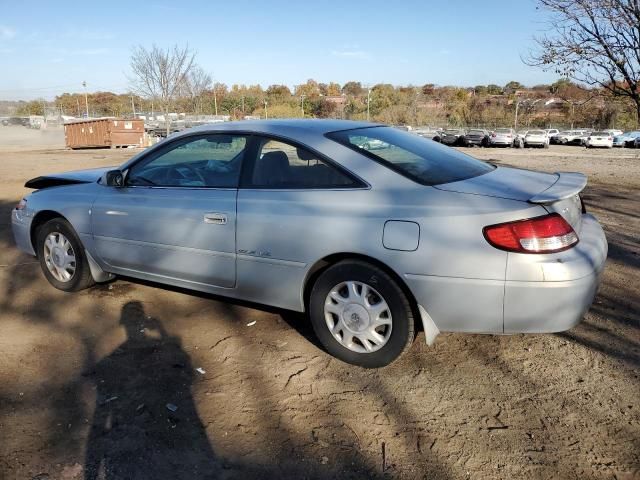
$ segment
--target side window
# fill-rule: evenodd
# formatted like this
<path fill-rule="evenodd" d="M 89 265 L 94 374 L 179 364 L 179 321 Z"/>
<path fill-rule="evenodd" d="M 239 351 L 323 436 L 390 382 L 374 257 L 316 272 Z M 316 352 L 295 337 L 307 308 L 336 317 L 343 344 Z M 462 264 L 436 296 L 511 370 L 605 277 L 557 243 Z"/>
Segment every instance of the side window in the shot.
<path fill-rule="evenodd" d="M 202 187 L 237 188 L 244 154 L 249 139 L 245 136 L 237 135 L 214 134 L 179 140 L 167 151 L 136 163 L 129 171 L 127 177 L 127 186 Z"/>
<path fill-rule="evenodd" d="M 351 187 L 357 185 L 352 178 L 335 167 L 318 158 L 308 150 L 279 141 L 267 139 L 262 139 L 260 144 L 251 180 L 251 187 L 300 189 L 331 188 Z"/>

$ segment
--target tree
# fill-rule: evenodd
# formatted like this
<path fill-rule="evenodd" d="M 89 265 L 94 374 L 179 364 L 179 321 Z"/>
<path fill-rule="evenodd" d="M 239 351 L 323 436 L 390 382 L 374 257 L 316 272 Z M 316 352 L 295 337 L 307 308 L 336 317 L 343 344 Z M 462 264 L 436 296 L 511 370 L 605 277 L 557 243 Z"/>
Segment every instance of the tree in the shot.
<path fill-rule="evenodd" d="M 541 7 L 551 13 L 549 24 L 551 33 L 535 38 L 538 49 L 533 51 L 524 59 L 525 63 L 547 69 L 553 68 L 559 74 L 590 86 L 605 89 L 615 96 L 626 97 L 633 101 L 640 121 L 640 2 L 636 0 L 539 0 Z"/>
<path fill-rule="evenodd" d="M 505 85 L 504 90 L 520 90 L 526 87 L 519 82 L 517 81 L 510 81 Z"/>
<path fill-rule="evenodd" d="M 342 91 L 345 95 L 354 96 L 360 96 L 363 92 L 363 88 L 360 82 L 350 81 L 346 83 L 342 86 Z"/>
<path fill-rule="evenodd" d="M 269 97 L 280 100 L 287 99 L 291 96 L 291 90 L 285 85 L 281 85 L 276 84 L 268 86 L 266 93 Z"/>
<path fill-rule="evenodd" d="M 211 88 L 212 84 L 212 77 L 204 71 L 200 66 L 195 65 L 185 77 L 185 88 L 187 93 L 191 99 L 192 107 L 196 113 L 199 113 L 201 109 L 201 98 L 204 92 Z"/>
<path fill-rule="evenodd" d="M 141 96 L 155 100 L 159 105 L 165 116 L 166 131 L 168 136 L 170 132 L 169 115 L 172 103 L 179 92 L 184 87 L 186 79 L 193 69 L 195 64 L 195 55 L 188 46 L 182 47 L 175 45 L 165 50 L 153 45 L 150 51 L 141 46 L 134 47 L 131 57 L 131 69 L 134 76 L 131 80 L 133 90 Z"/>

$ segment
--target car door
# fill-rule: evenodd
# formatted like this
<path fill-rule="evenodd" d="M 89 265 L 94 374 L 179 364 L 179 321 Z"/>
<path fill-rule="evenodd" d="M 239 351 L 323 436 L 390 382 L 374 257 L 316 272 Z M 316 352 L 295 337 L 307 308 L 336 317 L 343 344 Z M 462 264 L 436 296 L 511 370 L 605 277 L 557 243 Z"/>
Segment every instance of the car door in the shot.
<path fill-rule="evenodd" d="M 301 146 L 278 139 L 256 136 L 251 161 L 244 171 L 238 198 L 237 252 L 238 288 L 244 298 L 250 298 L 254 301 L 296 310 L 301 308 L 300 288 L 309 263 L 336 249 L 334 231 L 352 231 L 355 227 L 353 217 L 364 210 L 368 204 L 367 185 L 339 166 Z"/>
<path fill-rule="evenodd" d="M 95 250 L 100 259 L 111 266 L 116 273 L 144 276 L 159 280 L 176 280 L 226 288 L 234 287 L 236 279 L 235 249 L 236 207 L 237 188 L 244 156 L 250 142 L 247 135 L 208 134 L 183 137 L 149 153 L 127 169 L 123 188 L 104 186 L 92 209 L 92 228 Z"/>

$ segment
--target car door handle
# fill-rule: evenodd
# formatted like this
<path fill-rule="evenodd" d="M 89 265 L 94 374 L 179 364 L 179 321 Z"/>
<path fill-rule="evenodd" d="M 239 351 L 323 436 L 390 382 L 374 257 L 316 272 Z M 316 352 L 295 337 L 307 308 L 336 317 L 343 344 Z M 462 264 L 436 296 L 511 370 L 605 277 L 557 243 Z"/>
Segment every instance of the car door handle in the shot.
<path fill-rule="evenodd" d="M 223 225 L 227 223 L 227 215 L 223 213 L 208 213 L 204 214 L 204 223 L 211 224 Z"/>

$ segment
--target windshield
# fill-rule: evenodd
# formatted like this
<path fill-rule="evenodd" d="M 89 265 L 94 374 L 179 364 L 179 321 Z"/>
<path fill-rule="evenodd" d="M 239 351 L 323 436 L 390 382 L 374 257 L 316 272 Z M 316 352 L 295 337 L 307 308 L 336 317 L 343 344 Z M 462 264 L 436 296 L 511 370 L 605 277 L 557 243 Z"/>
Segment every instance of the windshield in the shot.
<path fill-rule="evenodd" d="M 483 162 L 463 153 L 427 139 L 388 127 L 368 127 L 366 128 L 340 131 L 329 133 L 327 137 L 352 149 L 423 185 L 435 185 L 454 182 L 478 176 L 493 170 L 495 167 Z M 372 150 L 365 149 L 365 145 L 370 144 L 375 140 L 385 143 L 383 148 Z"/>

